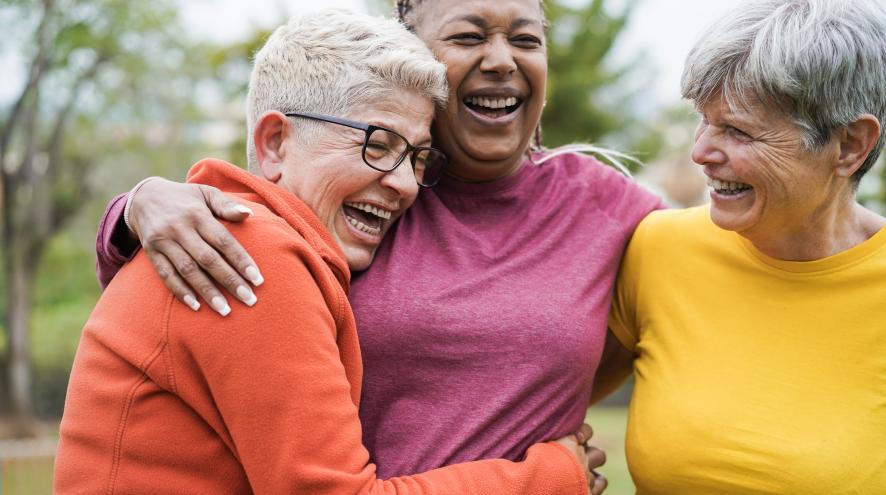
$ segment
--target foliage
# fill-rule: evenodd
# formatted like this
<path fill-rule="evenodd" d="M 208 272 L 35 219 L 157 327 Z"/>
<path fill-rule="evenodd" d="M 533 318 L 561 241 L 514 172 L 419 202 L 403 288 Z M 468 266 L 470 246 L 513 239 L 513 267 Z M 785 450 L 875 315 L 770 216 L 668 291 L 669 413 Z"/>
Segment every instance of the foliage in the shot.
<path fill-rule="evenodd" d="M 13 36 L 16 50 L 23 60 L 25 79 L 17 96 L 8 107 L 0 109 L 0 155 L 3 209 L 3 271 L 6 288 L 3 309 L 6 339 L 3 360 L 8 367 L 2 403 L 12 404 L 16 419 L 23 423 L 33 414 L 30 338 L 33 282 L 47 245 L 74 220 L 99 187 L 130 176 L 120 164 L 146 163 L 155 155 L 165 155 L 192 141 L 182 130 L 192 105 L 190 64 L 181 65 L 192 52 L 178 34 L 177 13 L 171 0 L 132 3 L 122 0 L 43 0 L 39 2 L 7 2 L 0 12 L 0 26 Z"/>
<path fill-rule="evenodd" d="M 544 143 L 549 147 L 575 142 L 598 142 L 605 136 L 625 129 L 631 122 L 629 115 L 624 112 L 624 100 L 631 95 L 620 95 L 614 90 L 628 73 L 628 64 L 611 68 L 606 62 L 613 45 L 623 31 L 636 2 L 632 0 L 626 2 L 622 10 L 614 14 L 610 12 L 612 3 L 604 0 L 592 0 L 583 6 L 573 7 L 559 1 L 546 1 L 545 5 L 549 25 L 548 46 L 549 69 L 546 107 L 543 116 Z"/>

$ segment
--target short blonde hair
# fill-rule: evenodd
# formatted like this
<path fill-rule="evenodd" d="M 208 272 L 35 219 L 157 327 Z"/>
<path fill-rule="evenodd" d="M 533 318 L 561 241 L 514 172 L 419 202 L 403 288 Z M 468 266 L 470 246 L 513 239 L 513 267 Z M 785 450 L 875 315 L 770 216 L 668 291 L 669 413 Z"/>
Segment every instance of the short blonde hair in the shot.
<path fill-rule="evenodd" d="M 250 168 L 257 165 L 253 135 L 255 123 L 264 113 L 274 110 L 282 112 L 311 112 L 346 117 L 352 110 L 386 97 L 399 89 L 413 90 L 430 99 L 440 106 L 445 106 L 448 94 L 445 66 L 436 60 L 423 42 L 396 21 L 343 10 L 325 10 L 291 18 L 286 24 L 277 28 L 254 58 L 247 101 L 247 151 Z M 303 138 L 309 139 L 317 134 L 320 124 L 306 119 L 295 119 L 294 124 Z"/>

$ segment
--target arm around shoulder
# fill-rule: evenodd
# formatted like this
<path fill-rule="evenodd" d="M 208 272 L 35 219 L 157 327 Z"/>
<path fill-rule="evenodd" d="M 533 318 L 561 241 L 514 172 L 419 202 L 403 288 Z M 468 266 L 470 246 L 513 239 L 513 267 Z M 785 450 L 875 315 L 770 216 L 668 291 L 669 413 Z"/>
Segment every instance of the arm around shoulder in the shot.
<path fill-rule="evenodd" d="M 222 422 L 256 493 L 372 494 L 379 493 L 416 494 L 585 494 L 587 482 L 581 466 L 567 450 L 555 444 L 534 445 L 523 462 L 492 460 L 455 465 L 412 476 L 379 480 L 362 439 L 358 408 L 362 370 L 355 351 L 358 342 L 350 313 L 339 318 L 329 286 L 322 262 L 301 239 L 294 239 L 283 223 L 264 218 L 254 218 L 231 228 L 272 277 L 256 291 L 260 301 L 252 308 L 235 311 L 223 319 L 211 313 L 193 313 L 179 305 L 171 319 L 182 318 L 180 328 L 170 332 L 170 342 L 180 353 L 173 360 L 185 380 L 208 387 L 200 393 L 211 395 L 218 419 Z M 200 402 L 200 396 L 184 400 Z"/>

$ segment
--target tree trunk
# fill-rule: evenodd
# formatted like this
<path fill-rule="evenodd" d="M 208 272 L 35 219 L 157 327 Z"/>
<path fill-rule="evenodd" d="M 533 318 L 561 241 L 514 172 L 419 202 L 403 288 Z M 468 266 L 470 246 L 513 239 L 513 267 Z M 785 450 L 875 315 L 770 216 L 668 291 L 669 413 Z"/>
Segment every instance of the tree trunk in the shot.
<path fill-rule="evenodd" d="M 9 283 L 6 292 L 6 327 L 8 334 L 8 359 L 7 363 L 8 391 L 10 401 L 14 434 L 19 437 L 32 436 L 35 432 L 35 411 L 32 396 L 32 374 L 28 323 L 32 301 L 32 281 L 35 274 L 28 261 L 24 246 L 9 238 L 6 243 L 5 278 Z"/>

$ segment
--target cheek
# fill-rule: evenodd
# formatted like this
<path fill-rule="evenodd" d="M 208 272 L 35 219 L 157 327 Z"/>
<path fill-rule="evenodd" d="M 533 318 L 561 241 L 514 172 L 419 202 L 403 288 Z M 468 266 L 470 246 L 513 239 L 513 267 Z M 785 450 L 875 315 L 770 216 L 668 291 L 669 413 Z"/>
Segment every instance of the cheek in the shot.
<path fill-rule="evenodd" d="M 527 65 L 527 70 L 529 77 L 536 86 L 544 87 L 546 83 L 548 72 L 547 57 L 544 51 L 532 56 L 532 57 Z"/>
<path fill-rule="evenodd" d="M 786 154 L 778 150 L 763 146 L 758 146 L 750 156 L 749 160 L 742 160 L 750 170 L 766 188 L 771 195 L 787 196 L 793 188 L 794 189 L 801 184 L 801 172 L 795 168 L 799 165 Z"/>

